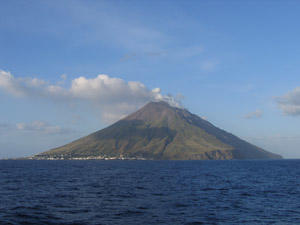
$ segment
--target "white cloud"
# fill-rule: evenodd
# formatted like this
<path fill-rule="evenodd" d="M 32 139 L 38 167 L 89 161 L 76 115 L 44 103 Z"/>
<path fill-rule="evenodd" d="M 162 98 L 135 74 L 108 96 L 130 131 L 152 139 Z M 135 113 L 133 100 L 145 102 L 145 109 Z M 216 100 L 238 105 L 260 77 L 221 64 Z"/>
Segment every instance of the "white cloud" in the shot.
<path fill-rule="evenodd" d="M 2 89 L 7 92 L 17 97 L 22 97 L 36 94 L 36 93 L 40 92 L 41 88 L 47 86 L 47 82 L 44 82 L 46 81 L 35 78 L 16 78 L 9 72 L 5 72 L 7 71 L 0 70 L 0 89 Z"/>
<path fill-rule="evenodd" d="M 162 95 L 159 87 L 152 90 L 148 89 L 143 83 L 134 81 L 125 82 L 123 79 L 111 77 L 102 73 L 94 78 L 87 78 L 82 76 L 72 80 L 68 88 L 63 87 L 59 84 L 53 85 L 45 81 L 35 78 L 15 78 L 11 73 L 0 70 L 0 89 L 17 97 L 41 98 L 54 100 L 55 101 L 68 101 L 66 102 L 74 101 L 79 104 L 82 103 L 90 103 L 95 108 L 101 112 L 102 118 L 106 121 L 114 121 L 134 111 L 149 101 L 164 101 L 175 107 L 180 107 L 180 98 L 175 98 L 170 95 Z"/>
<path fill-rule="evenodd" d="M 254 119 L 261 118 L 263 114 L 264 113 L 260 110 L 255 110 L 257 111 L 251 112 L 249 113 L 244 116 L 245 119 Z"/>
<path fill-rule="evenodd" d="M 60 76 L 62 80 L 66 80 L 67 79 L 67 75 L 65 74 L 63 74 Z"/>
<path fill-rule="evenodd" d="M 17 80 L 8 72 L 2 71 L 0 71 L 0 87 L 4 89 L 11 94 L 15 95 L 16 96 L 21 96 L 23 95 L 23 91 L 20 89 L 22 89 L 18 84 Z"/>
<path fill-rule="evenodd" d="M 48 123 L 40 121 L 34 121 L 30 123 L 17 123 L 16 126 L 17 130 L 24 131 L 35 131 L 47 134 L 55 134 L 64 133 L 68 131 L 66 129 L 62 129 L 60 126 L 56 126 L 50 125 Z"/>
<path fill-rule="evenodd" d="M 63 74 L 59 77 L 61 78 L 57 83 L 57 85 L 63 85 L 67 79 L 67 75 L 65 74 Z"/>
<path fill-rule="evenodd" d="M 76 131 L 69 129 L 63 128 L 59 126 L 55 125 L 50 125 L 49 123 L 37 120 L 29 123 L 25 123 L 23 122 L 15 124 L 7 123 L 1 123 L 0 121 L 0 132 L 9 131 L 24 131 L 37 132 L 40 134 L 58 134 L 65 133 L 63 134 L 69 133 L 73 133 Z"/>
<path fill-rule="evenodd" d="M 280 109 L 282 110 L 285 115 L 289 115 L 296 116 L 300 115 L 300 87 L 297 87 L 297 88 L 280 97 L 275 98 L 276 101 Z"/>

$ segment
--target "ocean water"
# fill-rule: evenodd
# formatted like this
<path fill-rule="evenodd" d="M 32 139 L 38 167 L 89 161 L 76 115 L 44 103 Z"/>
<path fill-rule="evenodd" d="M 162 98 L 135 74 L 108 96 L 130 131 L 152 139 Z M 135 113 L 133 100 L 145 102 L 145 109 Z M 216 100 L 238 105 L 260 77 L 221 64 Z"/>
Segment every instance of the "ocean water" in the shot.
<path fill-rule="evenodd" d="M 166 224 L 300 224 L 300 160 L 220 161 L 26 161 L 0 160 L 0 224 Z"/>

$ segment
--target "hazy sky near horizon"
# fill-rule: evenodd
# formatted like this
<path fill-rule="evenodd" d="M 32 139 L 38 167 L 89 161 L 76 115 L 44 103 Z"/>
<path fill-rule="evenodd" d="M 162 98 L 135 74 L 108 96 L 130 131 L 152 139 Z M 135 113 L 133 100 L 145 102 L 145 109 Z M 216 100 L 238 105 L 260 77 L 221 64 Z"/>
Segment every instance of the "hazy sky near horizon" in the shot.
<path fill-rule="evenodd" d="M 177 105 L 178 101 L 191 112 L 205 118 L 217 126 L 268 150 L 282 155 L 287 158 L 300 158 L 300 31 L 299 27 L 300 15 L 300 1 L 158 1 L 123 1 L 57 0 L 45 1 L 31 0 L 23 1 L 11 0 L 1 2 L 0 15 L 0 158 L 26 156 L 47 150 L 61 145 L 100 129 L 125 115 L 134 111 L 147 102 L 153 100 L 165 100 Z"/>

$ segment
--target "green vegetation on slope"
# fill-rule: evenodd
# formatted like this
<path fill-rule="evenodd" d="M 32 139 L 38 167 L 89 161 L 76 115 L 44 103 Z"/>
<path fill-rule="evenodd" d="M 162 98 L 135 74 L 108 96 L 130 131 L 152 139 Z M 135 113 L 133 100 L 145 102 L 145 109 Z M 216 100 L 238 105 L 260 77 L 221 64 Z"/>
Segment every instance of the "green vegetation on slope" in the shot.
<path fill-rule="evenodd" d="M 151 102 L 138 111 L 104 129 L 77 140 L 69 144 L 37 155 L 35 158 L 62 158 L 66 159 L 77 158 L 97 157 L 134 158 L 159 159 L 184 160 L 213 159 L 250 159 L 279 158 L 280 156 L 273 154 L 248 143 L 231 134 L 216 127 L 204 120 L 186 110 L 172 107 L 163 102 Z"/>

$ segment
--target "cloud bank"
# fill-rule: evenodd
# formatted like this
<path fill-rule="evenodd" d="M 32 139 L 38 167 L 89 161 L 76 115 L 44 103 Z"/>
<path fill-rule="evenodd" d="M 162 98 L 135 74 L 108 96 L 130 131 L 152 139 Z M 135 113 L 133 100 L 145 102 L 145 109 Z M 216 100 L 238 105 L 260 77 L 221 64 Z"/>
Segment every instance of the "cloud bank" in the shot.
<path fill-rule="evenodd" d="M 67 129 L 63 129 L 59 126 L 53 126 L 45 122 L 41 121 L 34 121 L 30 123 L 17 123 L 16 125 L 16 129 L 20 131 L 36 131 L 41 133 L 50 134 L 57 134 L 66 133 Z"/>
<path fill-rule="evenodd" d="M 52 125 L 46 122 L 45 122 L 37 120 L 32 122 L 27 123 L 21 122 L 23 123 L 10 124 L 12 123 L 1 123 L 0 121 L 0 132 L 14 131 L 27 132 L 35 132 L 41 134 L 48 134 L 46 135 L 53 134 L 60 134 L 73 133 L 76 131 L 69 129 L 63 128 L 57 125 Z"/>
<path fill-rule="evenodd" d="M 175 107 L 181 107 L 179 100 L 169 95 L 161 95 L 161 88 L 148 89 L 142 82 L 131 81 L 127 82 L 122 79 L 113 77 L 103 74 L 98 75 L 94 78 L 87 78 L 82 76 L 72 80 L 67 88 L 63 84 L 59 82 L 53 85 L 46 81 L 36 78 L 16 78 L 9 72 L 0 70 L 0 89 L 16 97 L 41 98 L 58 102 L 70 102 L 78 104 L 83 103 L 88 103 L 93 108 L 97 108 L 100 112 L 103 120 L 108 122 L 115 121 L 130 113 L 150 101 L 164 101 Z M 66 81 L 66 76 L 64 75 L 63 80 Z"/>
<path fill-rule="evenodd" d="M 295 89 L 280 97 L 275 98 L 277 103 L 279 107 L 285 115 L 299 116 L 300 114 L 300 87 L 295 88 Z"/>

